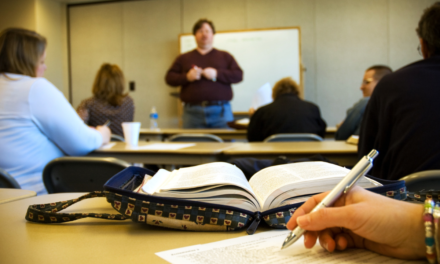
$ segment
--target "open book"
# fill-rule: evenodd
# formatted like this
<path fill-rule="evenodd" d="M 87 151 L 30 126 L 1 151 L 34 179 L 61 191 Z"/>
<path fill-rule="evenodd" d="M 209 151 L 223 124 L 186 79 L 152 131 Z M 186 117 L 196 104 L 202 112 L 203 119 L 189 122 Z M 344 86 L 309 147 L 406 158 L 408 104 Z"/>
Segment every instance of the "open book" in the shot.
<path fill-rule="evenodd" d="M 231 206 L 254 212 L 256 211 L 263 212 L 275 208 L 304 201 L 313 194 L 319 193 L 330 190 L 350 171 L 346 168 L 323 162 L 307 162 L 287 164 L 269 167 L 258 172 L 248 182 L 243 172 L 234 165 L 222 162 L 215 162 L 202 165 L 175 170 L 171 172 L 161 169 L 153 177 L 145 175 L 143 183 L 133 192 L 137 192 L 160 197 L 176 198 Z M 378 186 L 382 184 L 363 176 L 356 184 L 365 188 Z"/>

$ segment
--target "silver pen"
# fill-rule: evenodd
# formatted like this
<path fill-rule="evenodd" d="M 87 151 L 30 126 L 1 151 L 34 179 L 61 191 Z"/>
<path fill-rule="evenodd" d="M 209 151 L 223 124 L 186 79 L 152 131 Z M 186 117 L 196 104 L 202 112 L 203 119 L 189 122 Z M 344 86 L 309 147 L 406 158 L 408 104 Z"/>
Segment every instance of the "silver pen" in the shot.
<path fill-rule="evenodd" d="M 335 187 L 310 213 L 315 212 L 323 208 L 331 206 L 343 193 L 345 194 L 349 191 L 352 186 L 354 186 L 358 179 L 365 175 L 373 166 L 373 159 L 379 154 L 377 150 L 373 149 L 368 155 L 363 157 L 353 168 Z M 306 231 L 298 226 L 286 237 L 281 249 L 283 249 L 291 245 L 299 239 Z"/>

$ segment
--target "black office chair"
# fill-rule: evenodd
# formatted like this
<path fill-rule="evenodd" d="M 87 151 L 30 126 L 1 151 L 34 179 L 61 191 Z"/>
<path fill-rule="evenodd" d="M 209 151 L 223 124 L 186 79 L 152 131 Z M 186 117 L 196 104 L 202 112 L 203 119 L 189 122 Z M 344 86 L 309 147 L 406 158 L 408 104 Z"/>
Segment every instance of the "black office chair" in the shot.
<path fill-rule="evenodd" d="M 0 188 L 12 188 L 21 189 L 20 185 L 18 183 L 9 173 L 4 170 L 0 168 Z"/>
<path fill-rule="evenodd" d="M 114 175 L 131 165 L 124 161 L 114 158 L 77 157 L 62 157 L 53 160 L 47 164 L 43 171 L 43 181 L 48 193 L 73 192 L 89 192 L 102 190 L 104 183 Z"/>
<path fill-rule="evenodd" d="M 414 173 L 406 176 L 400 179 L 400 180 L 404 180 L 408 191 L 413 192 L 418 192 L 422 190 L 427 190 L 425 191 L 432 189 L 438 191 L 440 191 L 440 170 L 426 170 L 428 171 L 423 171 Z"/>
<path fill-rule="evenodd" d="M 110 141 L 115 142 L 125 142 L 125 140 L 122 136 L 115 134 L 111 134 L 111 136 Z"/>
<path fill-rule="evenodd" d="M 224 142 L 220 137 L 210 134 L 178 134 L 171 136 L 169 139 L 170 142 L 220 142 Z"/>
<path fill-rule="evenodd" d="M 290 142 L 311 141 L 323 141 L 323 139 L 319 136 L 315 134 L 307 133 L 292 133 L 286 134 L 288 133 L 284 134 L 276 134 L 268 137 L 262 142 Z"/>

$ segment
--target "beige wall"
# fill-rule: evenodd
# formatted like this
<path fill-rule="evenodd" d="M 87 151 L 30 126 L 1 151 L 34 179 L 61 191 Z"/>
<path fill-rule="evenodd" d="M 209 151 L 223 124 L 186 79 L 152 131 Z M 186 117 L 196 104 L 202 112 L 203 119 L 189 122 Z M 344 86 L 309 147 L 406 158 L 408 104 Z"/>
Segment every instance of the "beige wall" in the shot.
<path fill-rule="evenodd" d="M 71 68 L 75 72 L 83 72 L 82 76 L 73 74 L 73 80 L 74 106 L 81 100 L 91 95 L 90 88 L 94 74 L 102 62 L 107 61 L 121 64 L 127 76 L 127 81 L 136 81 L 136 91 L 130 94 L 135 98 L 136 108 L 135 119 L 147 126 L 149 109 L 154 105 L 159 109 L 160 125 L 164 127 L 176 125 L 176 113 L 175 101 L 168 94 L 175 89 L 166 85 L 163 79 L 167 69 L 178 54 L 178 34 L 191 32 L 192 25 L 199 18 L 206 17 L 213 20 L 218 30 L 230 30 L 297 26 L 301 27 L 302 62 L 305 67 L 304 80 L 305 99 L 319 104 L 322 113 L 329 126 L 333 126 L 344 118 L 346 110 L 361 98 L 360 85 L 364 70 L 374 64 L 386 64 L 396 69 L 421 58 L 417 52 L 417 37 L 414 30 L 424 8 L 432 4 L 435 0 L 375 0 L 365 1 L 343 0 L 151 0 L 147 1 L 133 1 L 71 7 L 71 30 L 78 33 L 72 39 L 72 62 L 79 66 Z M 106 12 L 112 5 L 114 10 L 111 14 Z M 113 45 L 118 52 L 108 52 Z M 102 22 L 106 19 L 112 21 Z"/>
<path fill-rule="evenodd" d="M 45 77 L 64 93 L 67 98 L 68 93 L 67 56 L 66 11 L 66 5 L 52 0 L 15 0 L 13 1 L 0 1 L 0 30 L 10 27 L 19 27 L 34 30 L 46 37 L 48 42 L 46 65 L 47 69 Z"/>
<path fill-rule="evenodd" d="M 4 1 L 0 1 L 0 31 L 6 28 L 11 27 L 19 27 L 26 28 L 31 30 L 35 30 L 35 22 L 36 18 L 35 9 L 35 0 L 20 0 L 6 1 L 2 0 Z"/>
<path fill-rule="evenodd" d="M 66 95 L 67 99 L 68 97 L 67 47 L 66 18 L 66 5 L 52 0 L 35 0 L 36 26 L 36 31 L 47 38 L 48 45 L 46 50 L 47 52 L 46 61 L 47 69 L 44 76 Z"/>

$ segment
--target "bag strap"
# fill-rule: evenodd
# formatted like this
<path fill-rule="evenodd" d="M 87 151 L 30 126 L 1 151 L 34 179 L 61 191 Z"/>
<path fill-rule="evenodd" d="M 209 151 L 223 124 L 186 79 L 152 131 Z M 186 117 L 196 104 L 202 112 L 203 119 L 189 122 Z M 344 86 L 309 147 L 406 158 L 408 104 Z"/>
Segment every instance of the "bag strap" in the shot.
<path fill-rule="evenodd" d="M 120 214 L 113 214 L 81 213 L 57 213 L 76 203 L 86 199 L 98 197 L 105 197 L 108 192 L 96 191 L 87 194 L 75 199 L 64 201 L 45 204 L 38 204 L 29 206 L 26 214 L 25 219 L 29 221 L 43 223 L 56 223 L 74 221 L 80 219 L 89 217 L 94 218 L 99 218 L 109 220 L 126 220 L 127 218 Z"/>

